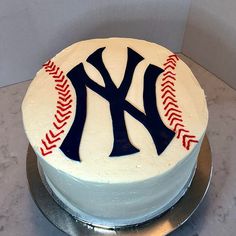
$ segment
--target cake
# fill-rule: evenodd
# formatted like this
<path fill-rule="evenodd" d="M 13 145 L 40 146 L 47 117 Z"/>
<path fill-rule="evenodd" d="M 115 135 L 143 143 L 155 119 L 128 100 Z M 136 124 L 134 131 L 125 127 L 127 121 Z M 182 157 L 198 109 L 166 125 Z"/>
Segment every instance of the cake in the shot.
<path fill-rule="evenodd" d="M 44 64 L 33 80 L 28 89 L 22 104 L 23 121 L 26 134 L 32 147 L 37 155 L 37 159 L 43 181 L 55 200 L 64 208 L 77 219 L 92 225 L 112 228 L 130 225 L 139 224 L 160 215 L 174 205 L 184 194 L 190 185 L 196 168 L 198 155 L 208 122 L 208 112 L 204 92 L 189 68 L 178 56 L 162 46 L 142 40 L 123 38 L 108 38 L 106 39 L 94 39 L 78 42 L 66 48 Z"/>

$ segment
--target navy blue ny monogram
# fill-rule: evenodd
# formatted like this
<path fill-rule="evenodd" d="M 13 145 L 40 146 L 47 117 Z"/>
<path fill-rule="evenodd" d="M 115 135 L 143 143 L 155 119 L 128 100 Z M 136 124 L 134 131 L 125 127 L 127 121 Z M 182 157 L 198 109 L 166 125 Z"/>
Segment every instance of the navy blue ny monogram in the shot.
<path fill-rule="evenodd" d="M 75 160 L 80 161 L 79 148 L 86 118 L 87 94 L 86 87 L 91 89 L 109 102 L 113 129 L 113 147 L 110 154 L 110 157 L 121 156 L 132 154 L 139 152 L 139 149 L 134 146 L 130 141 L 127 132 L 124 116 L 124 111 L 128 112 L 131 116 L 141 122 L 149 132 L 155 145 L 157 153 L 160 155 L 166 148 L 174 137 L 175 133 L 164 125 L 161 119 L 157 108 L 156 95 L 156 82 L 159 76 L 164 71 L 160 68 L 151 64 L 147 67 L 144 76 L 143 85 L 143 97 L 145 114 L 135 107 L 125 99 L 132 82 L 134 71 L 136 67 L 144 58 L 136 52 L 130 48 L 127 49 L 128 51 L 127 63 L 123 79 L 118 89 L 113 82 L 102 60 L 102 54 L 105 48 L 99 48 L 87 58 L 87 62 L 94 66 L 100 73 L 104 81 L 105 87 L 101 86 L 87 76 L 82 62 L 74 67 L 67 75 L 75 89 L 77 99 L 75 119 L 66 137 L 60 147 L 63 153 L 69 158 Z"/>

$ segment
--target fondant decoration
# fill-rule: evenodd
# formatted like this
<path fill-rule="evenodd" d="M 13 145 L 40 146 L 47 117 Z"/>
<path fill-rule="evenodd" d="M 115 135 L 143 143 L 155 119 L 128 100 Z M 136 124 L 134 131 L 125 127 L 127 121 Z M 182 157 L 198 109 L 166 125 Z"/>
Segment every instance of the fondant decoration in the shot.
<path fill-rule="evenodd" d="M 45 134 L 45 138 L 41 139 L 42 144 L 40 148 L 41 153 L 44 157 L 45 156 L 52 153 L 53 149 L 57 147 L 57 143 L 61 140 L 60 136 L 64 133 L 64 128 L 67 123 L 67 122 L 70 117 L 72 112 L 71 109 L 71 105 L 73 101 L 71 98 L 71 90 L 69 89 L 69 85 L 67 79 L 64 74 L 63 71 L 52 61 L 50 60 L 44 64 L 43 65 L 45 72 L 49 74 L 51 79 L 54 79 L 55 84 L 55 88 L 57 91 L 58 97 L 56 114 L 54 116 L 55 120 L 53 122 L 53 127 L 57 130 L 53 132 L 52 129 L 48 130 L 49 131 Z"/>
<path fill-rule="evenodd" d="M 162 69 L 154 65 L 150 64 L 147 68 L 145 72 L 143 81 L 144 85 L 143 89 L 144 113 L 139 110 L 125 99 L 131 85 L 134 71 L 138 63 L 145 59 L 131 48 L 127 48 L 128 52 L 127 63 L 123 79 L 119 88 L 116 87 L 109 73 L 106 68 L 102 59 L 102 53 L 105 48 L 100 48 L 88 57 L 87 61 L 95 67 L 101 74 L 105 84 L 104 88 L 89 78 L 84 69 L 83 62 L 74 67 L 67 75 L 75 89 L 77 98 L 76 113 L 74 121 L 69 131 L 60 148 L 66 156 L 74 160 L 80 160 L 79 151 L 80 144 L 86 117 L 86 86 L 101 96 L 109 102 L 113 128 L 113 148 L 110 155 L 111 157 L 129 155 L 139 151 L 130 141 L 128 135 L 124 117 L 124 111 L 126 111 L 132 116 L 144 125 L 149 132 L 155 145 L 157 152 L 159 155 L 164 151 L 171 141 L 175 134 L 174 132 L 165 126 L 161 119 L 157 108 L 156 97 L 156 82 L 159 76 L 163 71 Z"/>
<path fill-rule="evenodd" d="M 197 143 L 198 141 L 195 135 L 191 135 L 189 130 L 185 126 L 183 121 L 182 112 L 178 104 L 175 93 L 176 91 L 174 87 L 176 79 L 176 75 L 175 70 L 177 63 L 179 60 L 178 56 L 174 54 L 170 55 L 169 55 L 166 61 L 163 65 L 164 69 L 164 71 L 163 75 L 161 79 L 162 80 L 161 87 L 162 87 L 161 92 L 163 93 L 161 97 L 162 98 L 165 112 L 165 116 L 168 118 L 169 124 L 173 129 L 172 130 L 177 133 L 177 139 L 182 138 L 182 144 L 188 151 L 190 148 L 191 143 Z"/>

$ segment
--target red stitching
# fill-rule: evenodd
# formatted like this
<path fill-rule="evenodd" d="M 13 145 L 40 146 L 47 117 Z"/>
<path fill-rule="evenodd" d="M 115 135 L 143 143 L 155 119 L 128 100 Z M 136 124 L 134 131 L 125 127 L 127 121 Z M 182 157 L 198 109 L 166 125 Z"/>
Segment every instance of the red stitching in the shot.
<path fill-rule="evenodd" d="M 55 64 L 51 61 L 48 66 L 45 66 L 45 69 L 49 68 L 53 68 L 51 67 Z"/>
<path fill-rule="evenodd" d="M 58 130 L 59 130 L 64 127 L 67 123 L 68 122 L 65 122 L 61 125 L 59 125 L 54 122 L 53 123 L 54 127 Z"/>
<path fill-rule="evenodd" d="M 45 149 L 41 148 L 40 147 L 41 153 L 44 157 L 45 156 L 52 153 L 52 151 L 49 151 L 47 152 L 43 150 Z"/>
<path fill-rule="evenodd" d="M 175 67 L 176 65 L 175 61 L 174 60 L 171 60 L 167 61 L 165 64 L 164 62 L 164 66 L 171 65 Z"/>
<path fill-rule="evenodd" d="M 173 111 L 177 112 L 182 113 L 180 110 L 173 108 L 169 108 L 165 114 L 165 116 L 168 116 L 169 114 L 169 112 Z M 174 105 L 175 105 L 175 104 L 174 103 Z"/>
<path fill-rule="evenodd" d="M 50 67 L 48 66 L 49 69 L 44 70 L 47 72 L 52 72 L 56 67 L 57 66 L 52 63 L 52 66 Z"/>
<path fill-rule="evenodd" d="M 186 147 L 187 149 L 186 144 L 186 139 L 190 139 L 191 137 L 191 139 L 197 137 L 193 135 L 189 135 L 185 134 L 184 136 L 183 134 L 183 138 L 182 142 L 185 148 Z"/>
<path fill-rule="evenodd" d="M 167 96 L 165 95 L 169 93 L 171 96 L 176 97 L 174 93 L 169 90 L 168 90 L 166 91 L 165 91 L 161 98 L 165 98 L 163 97 Z"/>
<path fill-rule="evenodd" d="M 46 142 L 42 139 L 43 140 L 41 140 L 43 144 L 47 151 L 48 150 L 49 150 L 57 146 L 55 144 L 50 146 L 48 146 Z"/>
<path fill-rule="evenodd" d="M 174 90 L 170 85 L 166 85 L 162 90 L 161 88 L 162 93 L 165 89 L 166 91 L 166 88 L 168 88 L 174 92 L 175 92 L 175 88 Z"/>
<path fill-rule="evenodd" d="M 175 113 L 171 113 L 171 114 L 168 118 L 168 120 L 174 119 L 172 118 L 174 117 L 178 118 L 176 117 L 181 118 L 183 117 L 179 114 Z"/>
<path fill-rule="evenodd" d="M 64 130 L 62 130 L 59 132 L 55 134 L 51 131 L 53 130 L 49 130 L 50 135 L 54 138 L 59 136 L 60 134 L 64 133 Z"/>
<path fill-rule="evenodd" d="M 45 68 L 45 69 L 50 68 L 55 64 L 53 62 L 49 60 L 48 63 L 47 63 L 43 65 Z"/>
<path fill-rule="evenodd" d="M 63 73 L 62 70 L 59 75 L 54 75 L 53 78 L 60 78 Z M 65 76 L 63 75 L 61 80 L 55 80 L 55 82 L 60 82 L 64 80 Z M 58 68 L 59 68 L 59 67 L 58 66 Z"/>
<path fill-rule="evenodd" d="M 171 105 L 177 108 L 179 108 L 178 105 L 172 102 L 168 102 L 170 103 L 166 103 L 168 104 L 164 107 L 164 111 L 165 110 Z"/>
<path fill-rule="evenodd" d="M 56 76 L 55 74 L 53 77 L 54 78 L 60 78 L 60 77 L 62 78 L 60 79 L 56 79 L 55 82 L 59 82 L 59 83 L 64 81 L 65 77 L 64 74 L 62 77 L 61 76 L 57 77 Z"/>
<path fill-rule="evenodd" d="M 64 117 L 73 112 L 69 111 L 63 114 L 63 113 L 59 111 L 61 110 L 57 110 L 57 113 L 62 117 Z"/>
<path fill-rule="evenodd" d="M 64 89 L 58 88 L 56 85 L 55 89 L 61 92 L 65 92 L 69 87 L 68 83 L 67 85 Z"/>
<path fill-rule="evenodd" d="M 169 78 L 170 79 L 176 80 L 176 78 L 175 77 L 171 75 L 168 75 L 162 78 L 163 82 L 164 81 Z"/>
<path fill-rule="evenodd" d="M 165 61 L 174 61 L 172 62 L 176 63 L 176 60 L 173 58 L 169 58 Z"/>
<path fill-rule="evenodd" d="M 67 120 L 70 116 L 70 115 L 65 117 L 65 118 L 60 119 L 56 114 L 54 116 L 56 119 L 58 123 L 62 123 Z"/>
<path fill-rule="evenodd" d="M 174 130 L 175 133 L 177 131 L 177 127 L 180 126 L 180 127 L 184 127 L 184 125 L 180 123 L 176 123 L 173 130 Z"/>
<path fill-rule="evenodd" d="M 59 95 L 66 96 L 70 93 L 70 90 L 68 90 L 64 93 L 62 92 L 58 92 Z"/>
<path fill-rule="evenodd" d="M 57 67 L 55 71 L 49 73 L 49 75 L 56 75 L 59 69 L 59 67 Z"/>
<path fill-rule="evenodd" d="M 187 145 L 187 147 L 186 147 L 188 151 L 190 148 L 190 142 L 193 142 L 198 143 L 198 140 L 193 139 L 189 139 L 191 140 L 188 140 Z"/>
<path fill-rule="evenodd" d="M 174 76 L 177 75 L 171 71 L 167 71 L 162 74 L 165 76 L 169 74 L 170 74 Z"/>
<path fill-rule="evenodd" d="M 178 56 L 174 54 L 168 56 L 167 60 L 163 63 L 164 71 L 162 79 L 161 87 L 161 92 L 163 93 L 161 97 L 163 100 L 164 110 L 167 112 L 163 115 L 167 117 L 170 126 L 174 126 L 173 131 L 177 133 L 177 138 L 180 138 L 182 134 L 182 143 L 184 147 L 188 150 L 189 150 L 191 142 L 198 142 L 193 135 L 184 135 L 184 133 L 189 133 L 190 131 L 186 129 L 183 123 L 181 112 L 182 114 L 182 112 L 177 104 L 176 96 L 175 94 L 176 90 L 173 88 L 175 84 L 176 78 L 176 73 L 174 73 L 174 71 L 176 67 L 179 60 Z"/>
<path fill-rule="evenodd" d="M 69 105 L 66 107 L 57 106 L 58 109 L 62 111 L 65 111 L 69 109 L 70 107 L 71 109 L 71 105 Z"/>
<path fill-rule="evenodd" d="M 73 100 L 70 98 L 72 98 L 71 91 L 67 88 L 69 88 L 69 85 L 67 80 L 61 69 L 60 71 L 60 67 L 57 67 L 53 61 L 50 60 L 44 64 L 43 65 L 45 72 L 49 72 L 48 73 L 51 77 L 55 79 L 55 88 L 57 91 L 58 95 L 57 106 L 56 114 L 54 114 L 55 119 L 52 123 L 55 129 L 59 131 L 55 132 L 52 132 L 54 131 L 50 130 L 45 134 L 46 140 L 41 139 L 42 145 L 40 148 L 41 153 L 44 157 L 45 156 L 52 153 L 52 149 L 56 147 L 56 143 L 60 140 L 61 140 L 60 135 L 65 132 L 62 128 L 68 123 L 66 122 L 70 117 L 72 105 L 71 104 Z"/>
<path fill-rule="evenodd" d="M 176 58 L 177 62 L 179 60 L 178 56 L 175 54 L 171 55 L 170 54 L 169 58 Z"/>
<path fill-rule="evenodd" d="M 51 60 L 50 60 L 44 64 L 43 63 L 43 67 L 44 67 L 48 66 L 51 62 Z"/>
<path fill-rule="evenodd" d="M 164 85 L 169 84 L 173 86 L 174 86 L 174 83 L 171 81 L 167 81 L 163 83 L 162 82 L 161 86 L 166 86 Z"/>
<path fill-rule="evenodd" d="M 163 102 L 164 106 L 165 104 L 166 103 L 168 99 L 172 101 L 173 102 L 178 102 L 170 96 L 169 96 L 165 98 Z"/>
<path fill-rule="evenodd" d="M 178 121 L 183 122 L 183 120 L 175 117 L 170 121 L 170 126 L 175 122 L 173 121 Z"/>
<path fill-rule="evenodd" d="M 178 133 L 177 138 L 179 138 L 182 131 L 183 132 L 189 133 L 189 130 L 186 130 L 182 128 L 178 130 Z"/>
<path fill-rule="evenodd" d="M 71 98 L 71 94 L 67 95 L 69 96 L 63 96 L 65 97 L 59 96 L 59 99 L 65 102 L 67 102 L 68 99 Z"/>
<path fill-rule="evenodd" d="M 48 134 L 49 133 L 46 133 L 46 138 L 49 144 L 52 144 L 60 140 L 60 137 L 57 138 L 53 140 L 52 138 L 51 140 Z"/>
<path fill-rule="evenodd" d="M 171 65 L 167 65 L 169 66 L 164 67 L 164 70 L 171 69 L 173 69 L 174 71 L 175 67 Z"/>
<path fill-rule="evenodd" d="M 64 103 L 60 102 L 62 101 L 57 101 L 58 104 L 64 107 L 70 105 L 71 101 L 72 103 L 72 98 L 71 100 L 68 101 L 70 102 Z"/>
<path fill-rule="evenodd" d="M 65 87 L 67 84 L 67 80 L 66 80 L 61 84 L 57 83 L 56 86 L 57 87 L 61 89 L 65 88 Z"/>

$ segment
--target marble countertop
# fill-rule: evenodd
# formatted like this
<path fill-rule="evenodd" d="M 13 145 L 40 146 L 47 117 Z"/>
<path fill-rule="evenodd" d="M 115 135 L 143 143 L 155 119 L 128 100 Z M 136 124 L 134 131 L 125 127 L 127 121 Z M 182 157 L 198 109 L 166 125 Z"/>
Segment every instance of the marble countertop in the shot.
<path fill-rule="evenodd" d="M 236 91 L 231 88 L 223 82 L 200 66 L 181 54 L 180 57 L 188 64 L 204 89 L 207 97 L 209 112 L 209 122 L 207 133 L 211 145 L 214 167 L 212 181 L 207 195 L 198 209 L 190 219 L 180 228 L 170 235 L 175 236 L 210 236 L 221 235 L 234 236 L 236 231 L 236 155 Z M 33 236 L 56 235 L 60 236 L 65 235 L 52 225 L 41 213 L 33 201 L 29 192 L 26 174 L 26 155 L 28 144 L 23 128 L 21 114 L 21 103 L 30 81 L 28 81 L 6 87 L 0 88 L 0 190 L 0 236 Z"/>

